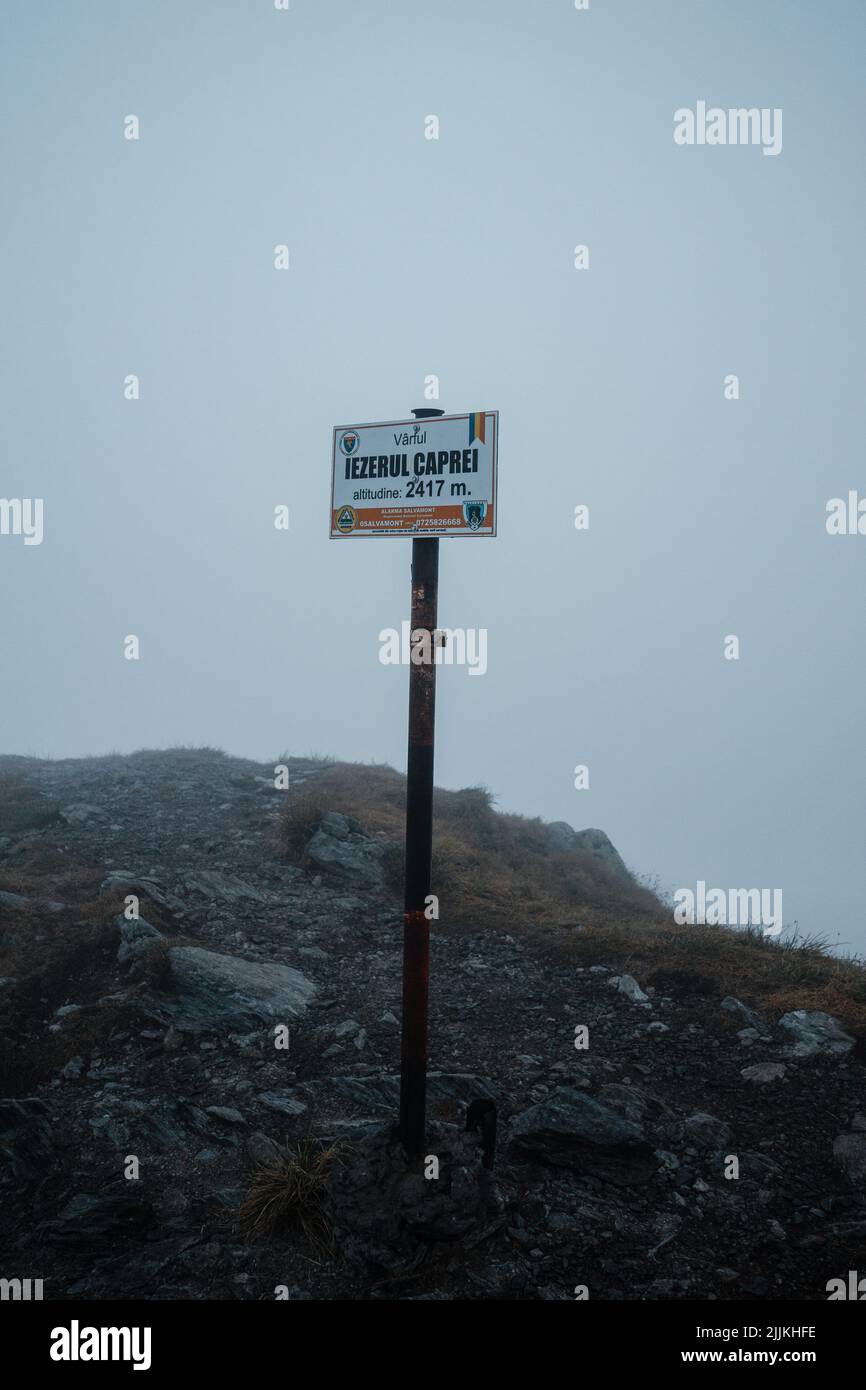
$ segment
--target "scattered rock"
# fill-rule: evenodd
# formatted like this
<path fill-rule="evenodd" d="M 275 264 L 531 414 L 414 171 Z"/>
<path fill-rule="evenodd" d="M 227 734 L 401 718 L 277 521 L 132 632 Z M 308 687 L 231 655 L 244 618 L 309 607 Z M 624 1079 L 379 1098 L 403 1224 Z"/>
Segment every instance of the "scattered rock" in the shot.
<path fill-rule="evenodd" d="M 46 830 L 0 835 L 0 865 L 16 895 L 0 889 L 1 966 L 14 980 L 2 992 L 12 1023 L 0 1048 L 0 1072 L 16 1100 L 0 1102 L 0 1181 L 4 1181 L 0 1237 L 24 1258 L 49 1242 L 55 1296 L 107 1299 L 267 1298 L 276 1283 L 300 1297 L 436 1300 L 450 1298 L 568 1299 L 578 1280 L 598 1299 L 727 1298 L 750 1283 L 764 1298 L 823 1296 L 819 1272 L 830 1259 L 855 1269 L 866 1231 L 866 1136 L 861 1071 L 846 1035 L 822 1033 L 817 1066 L 781 1054 L 805 1041 L 730 995 L 720 1002 L 716 982 L 691 970 L 652 968 L 638 987 L 623 958 L 565 965 L 540 937 L 508 937 L 481 920 L 459 932 L 432 930 L 431 1055 L 443 1070 L 429 1076 L 426 1154 L 410 1163 L 397 1142 L 401 912 L 381 879 L 390 851 L 348 814 L 320 813 L 304 868 L 280 862 L 276 836 L 288 799 L 274 791 L 272 768 L 195 750 L 34 764 L 55 805 L 91 808 Z M 347 1170 L 335 1176 L 338 1260 L 311 1264 L 290 1231 L 260 1242 L 237 1238 L 227 1217 L 249 1188 L 249 1167 L 278 1166 L 298 1137 L 309 1135 L 318 1152 L 337 1143 Z M 625 868 L 607 838 L 559 823 L 549 836 L 596 885 L 610 885 Z M 494 1173 L 480 1167 L 477 1133 L 464 1130 L 469 1103 L 496 1099 L 499 1130 Z M 18 961 L 31 936 L 38 953 L 70 948 L 70 970 L 39 977 Z M 293 791 L 328 805 L 317 762 L 290 759 Z M 103 873 L 109 933 L 93 918 L 89 864 L 133 864 Z M 119 1182 L 126 1154 L 142 1157 L 142 1183 Z M 60 882 L 72 905 L 57 922 L 45 915 Z M 592 1054 L 571 1047 L 571 1029 L 584 1022 L 592 1031 Z M 141 897 L 143 918 L 129 923 L 118 909 L 131 892 Z M 291 1051 L 274 1049 L 275 1023 L 291 1025 Z M 733 1146 L 741 1180 L 727 1182 L 724 1159 Z M 439 1160 L 439 1177 L 424 1173 L 429 1157 Z"/>
<path fill-rule="evenodd" d="M 93 821 L 100 821 L 105 818 L 104 813 L 100 807 L 84 802 L 77 802 L 61 808 L 59 812 L 60 818 L 69 825 L 73 826 L 84 825 Z"/>
<path fill-rule="evenodd" d="M 739 1162 L 740 1181 L 764 1186 L 779 1176 L 780 1172 L 779 1165 L 771 1159 L 766 1154 L 753 1151 L 740 1151 L 737 1155 Z"/>
<path fill-rule="evenodd" d="M 246 1152 L 253 1165 L 265 1167 L 275 1166 L 281 1163 L 283 1155 L 277 1143 L 261 1131 L 254 1131 L 248 1138 L 246 1144 Z"/>
<path fill-rule="evenodd" d="M 67 1203 L 56 1219 L 45 1223 L 43 1230 L 49 1243 L 59 1245 L 94 1245 L 133 1238 L 142 1239 L 155 1222 L 153 1205 L 134 1191 L 129 1190 L 120 1194 L 78 1194 Z M 131 1190 L 136 1184 L 129 1184 Z"/>
<path fill-rule="evenodd" d="M 615 988 L 633 1002 L 643 1005 L 650 1005 L 649 997 L 643 992 L 635 979 L 629 975 L 613 976 L 608 982 L 608 986 Z"/>
<path fill-rule="evenodd" d="M 729 1145 L 731 1138 L 731 1129 L 727 1123 L 705 1112 L 695 1112 L 684 1121 L 684 1131 L 689 1142 L 699 1149 L 710 1151 L 722 1150 Z"/>
<path fill-rule="evenodd" d="M 117 952 L 118 963 L 126 966 L 132 975 L 140 974 L 143 970 L 146 958 L 157 944 L 164 939 L 161 932 L 143 918 L 129 920 L 121 913 L 114 920 L 120 934 L 121 939 Z"/>
<path fill-rule="evenodd" d="M 286 1116 L 294 1117 L 304 1113 L 308 1107 L 289 1092 L 278 1092 L 270 1091 L 260 1093 L 257 1098 L 259 1102 L 271 1110 Z"/>
<path fill-rule="evenodd" d="M 560 1087 L 546 1100 L 519 1115 L 511 1125 L 512 1145 L 519 1151 L 545 1162 L 586 1172 L 620 1185 L 645 1182 L 657 1171 L 654 1155 L 641 1126 L 574 1088 Z"/>
<path fill-rule="evenodd" d="M 251 1030 L 258 1024 L 274 1021 L 282 1022 L 302 1016 L 316 991 L 316 985 L 299 971 L 279 963 L 258 963 L 196 947 L 171 947 L 167 952 L 170 969 L 171 994 L 166 990 L 149 996 L 148 1007 L 154 1014 L 182 1031 L 224 1030 L 243 1032 Z"/>
<path fill-rule="evenodd" d="M 642 1121 L 647 1111 L 647 1101 L 640 1091 L 632 1087 L 616 1083 L 612 1083 L 603 1087 L 599 1094 L 599 1101 L 624 1115 L 629 1120 L 637 1124 Z"/>
<path fill-rule="evenodd" d="M 786 1065 L 779 1063 L 762 1063 L 743 1068 L 740 1073 L 744 1079 L 753 1084 L 760 1085 L 765 1085 L 783 1078 L 786 1073 Z"/>
<path fill-rule="evenodd" d="M 318 962 L 327 962 L 329 958 L 327 953 L 321 948 L 316 946 L 300 947 L 298 954 L 306 959 Z"/>
<path fill-rule="evenodd" d="M 381 888 L 384 878 L 382 863 L 385 847 L 362 834 L 351 831 L 345 817 L 330 813 L 323 817 L 306 850 L 306 857 L 320 869 L 338 878 L 347 880 L 360 887 Z M 328 827 L 336 825 L 336 833 Z"/>
<path fill-rule="evenodd" d="M 11 1178 L 22 1183 L 28 1183 L 42 1177 L 53 1156 L 51 1113 L 46 1103 L 36 1098 L 0 1100 L 0 1173 L 5 1180 Z"/>
<path fill-rule="evenodd" d="M 721 1007 L 727 1011 L 734 1013 L 742 1019 L 745 1025 L 753 1029 L 760 1034 L 768 1032 L 768 1025 L 759 1013 L 745 1004 L 734 996 L 727 996 L 721 1000 Z"/>
<path fill-rule="evenodd" d="M 268 904 L 274 900 L 273 894 L 250 884 L 239 878 L 215 871 L 200 869 L 197 873 L 183 875 L 182 884 L 187 891 L 200 894 L 213 901 L 233 907 L 247 903 Z"/>
<path fill-rule="evenodd" d="M 94 1135 L 104 1138 L 118 1151 L 138 1153 L 143 1149 L 163 1153 L 189 1149 L 191 1132 L 199 1136 L 208 1132 L 210 1127 L 208 1116 L 196 1106 L 185 1100 L 170 1100 L 154 1105 L 106 1088 L 94 1106 L 90 1126 Z"/>
<path fill-rule="evenodd" d="M 11 910 L 22 910 L 32 906 L 31 900 L 28 898 L 15 892 L 0 890 L 0 907 L 7 908 Z"/>
<path fill-rule="evenodd" d="M 851 1051 L 855 1045 L 855 1039 L 848 1034 L 837 1019 L 823 1011 L 796 1010 L 785 1014 L 779 1021 L 779 1026 L 791 1033 L 796 1040 L 790 1051 L 791 1056 L 804 1058 L 822 1054 L 843 1055 Z"/>
<path fill-rule="evenodd" d="M 179 898 L 170 893 L 153 878 L 139 875 L 123 870 L 112 870 L 100 885 L 100 893 L 104 894 L 116 889 L 123 889 L 128 895 L 145 896 L 162 909 L 166 914 L 179 920 L 184 918 L 186 914 L 185 906 Z"/>
<path fill-rule="evenodd" d="M 833 1157 L 853 1187 L 866 1194 L 866 1134 L 856 1132 L 848 1134 L 841 1134 L 835 1140 L 833 1146 Z"/>
<path fill-rule="evenodd" d="M 225 1123 L 233 1125 L 245 1125 L 246 1122 L 243 1115 L 235 1108 L 224 1106 L 213 1105 L 206 1107 L 206 1113 L 216 1119 Z"/>
<path fill-rule="evenodd" d="M 348 818 L 338 812 L 327 812 L 321 816 L 319 828 L 326 834 L 338 839 L 344 840 L 348 838 L 352 828 Z"/>

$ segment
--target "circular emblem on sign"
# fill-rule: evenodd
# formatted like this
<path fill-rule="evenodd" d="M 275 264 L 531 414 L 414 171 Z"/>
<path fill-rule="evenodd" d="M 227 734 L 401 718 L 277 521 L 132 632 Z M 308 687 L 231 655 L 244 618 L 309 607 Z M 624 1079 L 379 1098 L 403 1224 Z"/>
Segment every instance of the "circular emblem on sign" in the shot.
<path fill-rule="evenodd" d="M 339 531 L 347 533 L 352 531 L 356 524 L 356 514 L 353 508 L 349 506 L 344 506 L 337 515 L 336 521 L 336 525 Z"/>
<path fill-rule="evenodd" d="M 344 455 L 349 456 L 354 454 L 359 446 L 359 435 L 354 431 L 349 430 L 340 435 L 339 446 Z"/>

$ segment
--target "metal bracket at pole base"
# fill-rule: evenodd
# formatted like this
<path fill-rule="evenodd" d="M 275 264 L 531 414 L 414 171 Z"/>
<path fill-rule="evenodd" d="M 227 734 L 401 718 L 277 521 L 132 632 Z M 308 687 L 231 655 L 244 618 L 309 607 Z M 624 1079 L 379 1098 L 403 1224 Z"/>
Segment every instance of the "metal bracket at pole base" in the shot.
<path fill-rule="evenodd" d="M 481 1134 L 482 1163 L 485 1169 L 493 1170 L 495 1156 L 497 1121 L 497 1108 L 494 1101 L 484 1098 L 472 1100 L 467 1110 L 465 1130 L 477 1132 Z"/>

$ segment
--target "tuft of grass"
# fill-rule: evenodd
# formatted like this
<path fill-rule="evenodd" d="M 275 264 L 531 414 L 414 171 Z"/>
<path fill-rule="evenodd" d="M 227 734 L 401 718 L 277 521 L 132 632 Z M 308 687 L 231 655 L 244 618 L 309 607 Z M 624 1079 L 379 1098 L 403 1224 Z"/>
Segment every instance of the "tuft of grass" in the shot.
<path fill-rule="evenodd" d="M 280 836 L 282 847 L 288 857 L 294 860 L 300 860 L 309 841 L 314 833 L 324 811 L 330 808 L 321 804 L 319 800 L 310 796 L 300 796 L 290 800 L 282 816 L 280 831 Z"/>
<path fill-rule="evenodd" d="M 334 1164 L 340 1160 L 337 1145 L 322 1146 L 309 1136 L 286 1148 L 279 1162 L 261 1166 L 254 1171 L 244 1200 L 234 1214 L 235 1228 L 248 1235 L 263 1236 L 286 1232 L 299 1236 L 318 1251 L 331 1248 L 332 1232 L 327 1206 L 327 1177 Z"/>

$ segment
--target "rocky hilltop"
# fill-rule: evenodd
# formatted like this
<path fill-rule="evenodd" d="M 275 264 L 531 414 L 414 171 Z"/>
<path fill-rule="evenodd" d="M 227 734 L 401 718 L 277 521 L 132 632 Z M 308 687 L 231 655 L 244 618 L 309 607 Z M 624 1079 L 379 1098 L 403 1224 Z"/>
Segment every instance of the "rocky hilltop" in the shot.
<path fill-rule="evenodd" d="M 473 869 L 451 921 L 446 894 L 432 933 L 428 1156 L 424 1165 L 409 1164 L 390 1132 L 398 1102 L 401 930 L 395 782 L 387 820 L 378 797 L 381 769 L 353 769 L 354 796 L 340 799 L 328 760 L 287 759 L 290 788 L 275 787 L 274 768 L 201 749 L 66 761 L 0 759 L 0 1229 L 3 1277 L 43 1278 L 46 1299 L 354 1299 L 826 1299 L 826 1283 L 864 1265 L 866 1150 L 863 1050 L 856 1025 L 814 1005 L 814 979 L 803 984 L 803 1007 L 765 1007 L 724 992 L 715 976 L 682 966 L 689 927 L 673 935 L 656 900 L 635 884 L 604 833 L 498 818 L 476 793 L 442 807 L 467 833 L 438 861 L 456 885 L 470 828 L 492 857 L 507 830 L 544 879 L 572 883 L 573 912 L 519 879 L 520 860 L 500 900 Z M 789 1006 L 801 985 L 782 947 L 751 946 Z M 642 965 L 642 939 L 671 943 L 652 970 Z"/>

